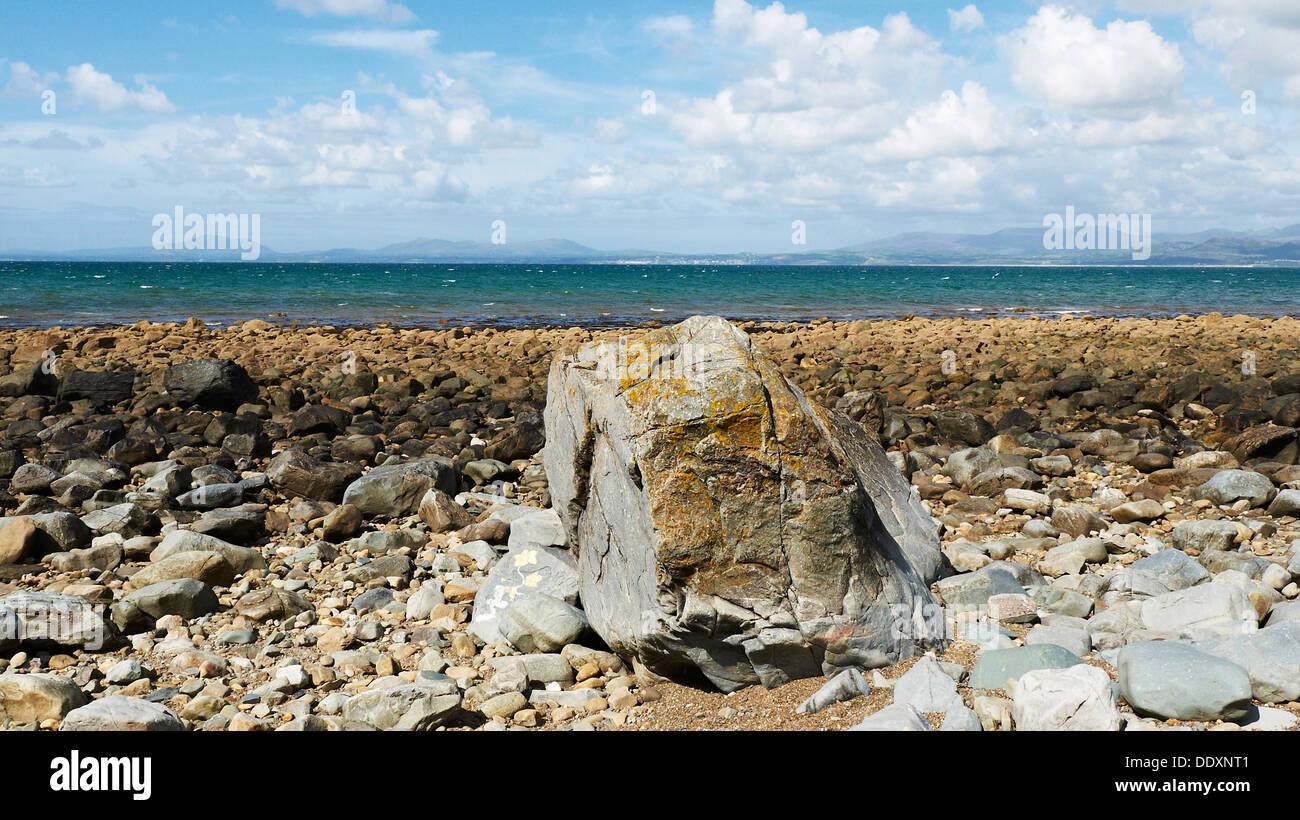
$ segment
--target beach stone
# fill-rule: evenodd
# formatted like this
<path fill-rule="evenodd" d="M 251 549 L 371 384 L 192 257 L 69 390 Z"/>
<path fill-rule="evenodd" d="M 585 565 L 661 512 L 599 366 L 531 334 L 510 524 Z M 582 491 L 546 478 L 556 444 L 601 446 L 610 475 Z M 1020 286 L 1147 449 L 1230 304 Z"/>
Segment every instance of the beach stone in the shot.
<path fill-rule="evenodd" d="M 384 463 L 349 484 L 343 495 L 343 503 L 354 505 L 364 516 L 382 516 L 393 518 L 415 514 L 427 491 L 436 488 L 452 496 L 457 490 L 457 474 L 451 459 L 435 456 L 397 464 Z"/>
<path fill-rule="evenodd" d="M 800 704 L 796 709 L 796 714 L 812 714 L 820 711 L 835 703 L 850 701 L 861 695 L 870 695 L 870 685 L 859 670 L 850 668 L 839 672 L 811 696 Z"/>
<path fill-rule="evenodd" d="M 942 713 L 962 703 L 957 691 L 956 684 L 933 657 L 927 655 L 918 660 L 895 684 L 893 692 L 895 704 L 910 706 L 922 713 Z"/>
<path fill-rule="evenodd" d="M 266 474 L 273 487 L 290 497 L 297 497 L 323 501 L 337 501 L 343 496 L 347 487 L 360 478 L 362 470 L 359 465 L 348 462 L 321 462 L 299 449 L 292 448 L 277 454 L 267 465 Z"/>
<path fill-rule="evenodd" d="M 1240 724 L 1243 729 L 1254 731 L 1288 731 L 1295 727 L 1300 720 L 1293 714 L 1282 709 L 1265 706 L 1251 708 L 1246 717 L 1240 720 Z"/>
<path fill-rule="evenodd" d="M 975 689 L 1003 689 L 1009 680 L 1018 680 L 1024 673 L 1036 669 L 1057 669 L 1083 663 L 1082 659 L 1060 646 L 1053 644 L 1039 644 L 1002 649 L 990 650 L 981 653 L 970 675 L 969 686 Z"/>
<path fill-rule="evenodd" d="M 61 375 L 57 392 L 57 400 L 61 402 L 70 402 L 86 400 L 96 407 L 105 407 L 129 400 L 133 396 L 136 371 L 84 371 L 74 370 Z"/>
<path fill-rule="evenodd" d="M 30 494 L 49 494 L 52 483 L 63 477 L 59 472 L 47 466 L 36 463 L 27 463 L 20 466 L 15 470 L 10 479 L 10 491 L 15 493 Z"/>
<path fill-rule="evenodd" d="M 71 680 L 55 675 L 43 673 L 0 673 L 0 723 L 7 719 L 17 723 L 39 723 L 46 720 L 61 720 L 72 710 L 87 703 L 87 697 Z"/>
<path fill-rule="evenodd" d="M 236 574 L 241 574 L 257 569 L 267 569 L 266 559 L 256 549 L 234 545 L 214 536 L 187 530 L 178 530 L 170 531 L 150 554 L 150 558 L 155 564 L 170 559 L 179 557 L 187 553 L 216 553 L 231 566 Z"/>
<path fill-rule="evenodd" d="M 1000 465 L 997 455 L 986 447 L 968 447 L 953 452 L 948 458 L 943 469 L 944 474 L 952 478 L 958 486 L 967 486 L 974 476 L 984 471 Z"/>
<path fill-rule="evenodd" d="M 1120 692 L 1137 714 L 1191 721 L 1236 720 L 1246 716 L 1251 705 L 1251 682 L 1247 671 L 1239 665 L 1211 655 L 1178 641 L 1149 641 L 1126 645 L 1120 649 L 1117 662 Z"/>
<path fill-rule="evenodd" d="M 960 410 L 947 410 L 934 413 L 930 419 L 936 430 L 938 437 L 944 441 L 960 445 L 980 446 L 996 435 L 996 430 L 984 419 L 968 411 Z"/>
<path fill-rule="evenodd" d="M 433 609 L 445 602 L 441 587 L 441 583 L 434 580 L 426 579 L 421 585 L 419 589 L 408 597 L 406 604 L 406 619 L 411 620 L 422 620 L 428 618 Z"/>
<path fill-rule="evenodd" d="M 1151 573 L 1161 585 L 1170 591 L 1185 589 L 1202 583 L 1210 579 L 1210 574 L 1203 566 L 1179 549 L 1165 549 L 1133 563 L 1127 568 L 1134 572 Z"/>
<path fill-rule="evenodd" d="M 431 488 L 423 495 L 418 508 L 419 517 L 429 528 L 431 533 L 440 533 L 464 527 L 475 523 L 475 517 L 467 510 L 456 502 L 446 493 L 436 488 Z"/>
<path fill-rule="evenodd" d="M 328 405 L 320 404 L 308 404 L 296 411 L 289 423 L 288 431 L 291 436 L 308 436 L 319 433 L 331 437 L 341 434 L 351 422 L 352 416 L 348 411 Z"/>
<path fill-rule="evenodd" d="M 849 731 L 932 731 L 929 721 L 915 709 L 907 705 L 893 704 L 865 717 L 857 725 L 850 727 Z"/>
<path fill-rule="evenodd" d="M 367 724 L 381 730 L 394 729 L 428 731 L 445 724 L 460 712 L 461 697 L 454 680 L 445 676 L 433 677 L 426 676 L 413 683 L 368 690 L 353 696 L 344 705 L 343 716 L 348 720 Z"/>
<path fill-rule="evenodd" d="M 132 658 L 127 658 L 113 665 L 104 675 L 105 682 L 116 685 L 125 685 L 148 676 L 142 665 L 136 660 Z"/>
<path fill-rule="evenodd" d="M 511 522 L 508 543 L 509 548 L 524 547 L 544 547 L 557 546 L 562 547 L 566 545 L 566 536 L 564 528 L 557 513 L 552 508 L 533 512 L 516 518 Z"/>
<path fill-rule="evenodd" d="M 269 587 L 244 594 L 233 608 L 235 612 L 257 622 L 272 620 L 281 620 L 313 609 L 310 603 L 300 595 L 286 590 Z"/>
<path fill-rule="evenodd" d="M 1105 523 L 1096 512 L 1078 505 L 1059 505 L 1052 511 L 1050 522 L 1055 529 L 1078 538 L 1105 529 Z"/>
<path fill-rule="evenodd" d="M 147 565 L 132 576 L 132 582 L 138 589 L 173 579 L 196 579 L 209 586 L 228 586 L 236 576 L 235 570 L 220 553 L 207 551 L 187 551 L 175 554 Z"/>
<path fill-rule="evenodd" d="M 163 381 L 164 391 L 178 403 L 185 406 L 194 405 L 206 410 L 234 410 L 244 403 L 255 401 L 258 393 L 257 386 L 242 367 L 229 359 L 207 359 L 181 363 L 168 368 L 165 372 Z"/>
<path fill-rule="evenodd" d="M 69 712 L 59 727 L 61 731 L 184 731 L 184 725 L 179 716 L 168 707 L 145 699 L 120 695 L 107 695 Z"/>
<path fill-rule="evenodd" d="M 1202 552 L 1210 550 L 1230 550 L 1239 533 L 1235 525 L 1227 521 L 1204 519 L 1200 520 L 1181 522 L 1175 526 L 1172 535 L 1172 542 L 1175 547 L 1181 550 L 1193 549 Z"/>
<path fill-rule="evenodd" d="M 154 583 L 134 591 L 112 606 L 112 620 L 122 631 L 127 633 L 143 631 L 153 627 L 153 621 L 168 615 L 177 615 L 187 620 L 193 619 L 217 610 L 219 603 L 217 596 L 208 584 L 190 577 L 182 577 Z"/>
<path fill-rule="evenodd" d="M 1257 630 L 1258 616 L 1247 594 L 1237 587 L 1225 583 L 1211 582 L 1149 598 L 1142 602 L 1141 612 L 1142 622 L 1148 629 L 1179 634 L 1202 628 L 1226 628 L 1242 633 Z"/>
<path fill-rule="evenodd" d="M 1045 585 L 1030 588 L 1028 592 L 1041 618 L 1047 613 L 1086 618 L 1094 608 L 1094 600 L 1090 597 L 1073 590 L 1055 586 Z"/>
<path fill-rule="evenodd" d="M 1266 703 L 1300 701 L 1300 621 L 1290 621 L 1272 625 L 1251 634 L 1196 643 L 1197 649 L 1236 664 L 1246 670 L 1250 678 L 1254 699 Z"/>
<path fill-rule="evenodd" d="M 1005 594 L 1016 595 L 1025 593 L 1025 589 L 1011 572 L 1004 568 L 989 565 L 975 572 L 950 576 L 937 582 L 936 587 L 944 605 L 957 611 L 986 608 L 991 597 Z"/>
<path fill-rule="evenodd" d="M 880 666 L 942 643 L 942 637 L 895 635 L 893 607 L 934 605 L 927 584 L 939 576 L 943 565 L 936 525 L 873 438 L 841 413 L 814 406 L 740 330 L 718 317 L 695 317 L 623 344 L 621 353 L 594 344 L 553 362 L 548 380 L 543 460 L 554 507 L 577 554 L 584 609 L 595 631 L 620 655 L 635 657 L 653 673 L 679 677 L 695 667 L 718 688 L 728 692 L 761 679 L 745 641 L 759 640 L 769 661 L 788 657 L 803 675 L 805 655 L 821 661 L 823 674 L 843 666 Z M 607 371 L 608 360 L 660 349 L 690 357 L 689 378 L 622 380 Z M 802 653 L 760 639 L 760 620 L 778 618 L 803 635 Z"/>
<path fill-rule="evenodd" d="M 158 522 L 157 517 L 134 503 L 123 503 L 92 511 L 81 517 L 82 522 L 91 531 L 98 534 L 116 533 L 128 538 L 157 530 Z"/>
<path fill-rule="evenodd" d="M 1081 664 L 1059 669 L 1041 669 L 1028 671 L 1020 677 L 1013 696 L 1013 713 L 1016 729 L 1023 731 L 1118 731 L 1122 723 L 1109 676 L 1099 668 Z"/>
<path fill-rule="evenodd" d="M 497 717 L 509 718 L 528 706 L 528 699 L 520 692 L 506 692 L 488 699 L 479 706 L 479 711 L 484 715 L 490 718 Z"/>
<path fill-rule="evenodd" d="M 520 651 L 527 653 L 539 652 L 546 653 L 554 652 L 576 641 L 588 627 L 587 619 L 582 611 L 562 600 L 540 593 L 526 593 L 516 598 L 501 614 L 498 621 L 498 628 L 503 636 Z"/>
<path fill-rule="evenodd" d="M 1152 499 L 1145 499 L 1137 501 L 1130 501 L 1111 508 L 1108 513 L 1118 522 L 1124 524 L 1140 521 L 1149 521 L 1164 517 L 1166 510 L 1160 502 Z"/>
<path fill-rule="evenodd" d="M 989 620 L 1001 623 L 1029 623 L 1037 620 L 1037 612 L 1033 600 L 1027 595 L 1022 593 L 991 595 L 987 602 Z"/>
<path fill-rule="evenodd" d="M 42 532 L 28 517 L 15 517 L 8 520 L 0 529 L 0 565 L 23 563 L 25 559 L 34 556 L 40 547 Z"/>
<path fill-rule="evenodd" d="M 1038 625 L 1030 629 L 1024 637 L 1025 645 L 1052 644 L 1063 647 L 1073 654 L 1080 656 L 1088 654 L 1092 648 L 1091 637 L 1086 629 L 1080 629 L 1060 626 Z"/>
<path fill-rule="evenodd" d="M 1247 500 L 1251 507 L 1262 507 L 1272 501 L 1277 492 L 1271 480 L 1262 474 L 1245 470 L 1231 469 L 1218 472 L 1208 481 L 1196 488 L 1195 493 L 1196 497 L 1209 500 L 1218 505 L 1228 505 L 1240 500 Z"/>
<path fill-rule="evenodd" d="M 977 714 L 963 704 L 959 706 L 954 704 L 946 713 L 938 731 L 983 731 L 982 723 Z"/>
<path fill-rule="evenodd" d="M 24 590 L 0 598 L 0 611 L 7 610 L 13 613 L 18 622 L 17 642 L 21 645 L 43 646 L 51 644 L 60 646 L 79 647 L 92 651 L 114 647 L 120 642 L 120 636 L 116 628 L 83 597 L 68 594 Z"/>
<path fill-rule="evenodd" d="M 541 593 L 571 604 L 577 603 L 579 593 L 577 567 L 573 556 L 566 550 L 543 547 L 511 549 L 492 567 L 474 599 L 474 610 L 469 629 L 470 634 L 488 644 L 497 643 L 505 640 L 498 626 L 498 619 L 502 612 L 521 595 L 533 592 Z"/>

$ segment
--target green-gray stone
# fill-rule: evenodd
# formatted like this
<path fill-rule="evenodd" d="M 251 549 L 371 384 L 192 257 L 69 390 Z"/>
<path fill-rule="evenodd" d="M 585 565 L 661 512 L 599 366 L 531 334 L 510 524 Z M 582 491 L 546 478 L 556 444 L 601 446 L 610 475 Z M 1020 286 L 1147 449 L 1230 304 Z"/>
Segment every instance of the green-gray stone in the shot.
<path fill-rule="evenodd" d="M 1003 689 L 1008 680 L 1018 680 L 1026 672 L 1037 669 L 1057 669 L 1083 663 L 1082 659 L 1060 646 L 1053 644 L 1038 644 L 1005 649 L 990 650 L 981 654 L 970 676 L 969 687 L 979 689 Z"/>

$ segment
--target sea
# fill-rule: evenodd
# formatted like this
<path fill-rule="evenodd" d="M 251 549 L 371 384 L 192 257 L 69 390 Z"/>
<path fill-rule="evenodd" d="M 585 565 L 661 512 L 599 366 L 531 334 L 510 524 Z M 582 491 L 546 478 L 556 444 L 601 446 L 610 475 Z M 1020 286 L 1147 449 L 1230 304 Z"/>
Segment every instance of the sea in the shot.
<path fill-rule="evenodd" d="M 257 318 L 276 323 L 417 327 L 459 325 L 532 326 L 621 326 L 673 321 L 695 314 L 720 314 L 732 320 L 896 319 L 907 316 L 936 317 L 1038 316 L 1161 317 L 1212 312 L 1269 316 L 1300 315 L 1300 268 L 1241 267 L 932 266 L 813 266 L 707 265 L 209 263 L 35 262 L 0 261 L 0 327 L 86 326 L 200 319 L 213 326 Z"/>

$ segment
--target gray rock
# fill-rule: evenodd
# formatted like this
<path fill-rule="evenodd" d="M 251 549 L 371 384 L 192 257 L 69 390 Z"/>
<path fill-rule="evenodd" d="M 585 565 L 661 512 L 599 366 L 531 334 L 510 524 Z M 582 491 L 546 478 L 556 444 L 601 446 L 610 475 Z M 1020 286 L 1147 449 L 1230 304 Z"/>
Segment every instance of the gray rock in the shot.
<path fill-rule="evenodd" d="M 1241 666 L 1249 675 L 1254 699 L 1266 703 L 1288 702 L 1300 700 L 1300 620 L 1276 624 L 1247 635 L 1195 643 L 1197 649 Z"/>
<path fill-rule="evenodd" d="M 105 681 L 110 684 L 125 685 L 148 676 L 141 664 L 136 659 L 128 658 L 113 665 L 105 674 Z"/>
<path fill-rule="evenodd" d="M 488 644 L 498 643 L 505 640 L 498 627 L 498 619 L 502 612 L 522 594 L 536 592 L 558 598 L 570 604 L 576 603 L 578 598 L 578 577 L 576 563 L 569 551 L 551 548 L 524 548 L 507 552 L 492 568 L 475 598 L 474 610 L 469 630 L 471 634 Z"/>
<path fill-rule="evenodd" d="M 943 713 L 961 703 L 961 698 L 957 693 L 956 684 L 933 657 L 925 656 L 920 659 L 894 684 L 894 704 L 910 706 L 922 713 Z"/>
<path fill-rule="evenodd" d="M 1117 731 L 1123 725 L 1109 677 L 1100 668 L 1084 665 L 1073 665 L 1065 668 L 1030 670 L 1020 677 L 1013 696 L 1013 712 L 1016 728 L 1023 731 Z"/>
<path fill-rule="evenodd" d="M 975 689 L 1003 689 L 1009 680 L 1018 680 L 1026 672 L 1037 669 L 1059 669 L 1083 663 L 1082 659 L 1060 646 L 1053 644 L 1040 644 L 1003 649 L 989 650 L 981 653 L 971 673 L 969 687 Z"/>
<path fill-rule="evenodd" d="M 1206 499 L 1218 505 L 1228 505 L 1240 500 L 1247 500 L 1251 507 L 1262 507 L 1272 501 L 1277 492 L 1271 480 L 1263 474 L 1244 470 L 1230 469 L 1219 471 L 1208 481 L 1196 488 L 1195 494 L 1199 498 Z"/>
<path fill-rule="evenodd" d="M 927 587 L 943 567 L 936 525 L 873 438 L 840 412 L 815 407 L 742 332 L 719 317 L 694 317 L 680 324 L 650 332 L 616 351 L 593 345 L 553 362 L 547 385 L 544 462 L 553 504 L 578 555 L 584 608 L 592 626 L 612 649 L 666 675 L 682 675 L 693 666 L 720 688 L 729 691 L 760 680 L 754 649 L 769 667 L 775 658 L 790 658 L 803 675 L 804 655 L 760 638 L 763 620 L 796 629 L 803 635 L 805 655 L 824 652 L 822 672 L 843 666 L 879 665 L 914 655 L 940 640 L 895 634 L 895 607 L 934 604 Z M 633 360 L 645 350 L 663 350 L 667 361 L 686 368 L 687 378 L 628 380 L 609 370 L 609 361 Z M 773 430 L 782 430 L 779 448 Z"/>
<path fill-rule="evenodd" d="M 177 578 L 149 585 L 134 591 L 112 606 L 113 621 L 123 632 L 132 633 L 151 629 L 155 620 L 167 615 L 176 615 L 189 620 L 217 610 L 219 606 L 217 596 L 209 585 L 193 578 Z"/>
<path fill-rule="evenodd" d="M 1230 550 L 1239 532 L 1233 522 L 1209 519 L 1197 520 L 1181 522 L 1175 526 L 1172 535 L 1173 545 L 1181 550 L 1194 549 L 1200 552 L 1211 550 Z"/>
<path fill-rule="evenodd" d="M 57 400 L 70 402 L 87 399 L 94 407 L 104 407 L 128 400 L 132 397 L 136 372 L 129 371 L 72 371 L 61 375 L 57 393 Z"/>
<path fill-rule="evenodd" d="M 365 515 L 394 518 L 416 514 L 422 499 L 429 489 L 438 488 L 450 495 L 456 494 L 458 477 L 451 459 L 432 456 L 399 464 L 386 462 L 352 482 L 344 492 L 343 503 L 353 505 Z"/>
<path fill-rule="evenodd" d="M 1242 633 L 1256 630 L 1258 626 L 1258 615 L 1247 594 L 1239 588 L 1231 585 L 1214 581 L 1185 589 L 1167 593 L 1147 599 L 1142 603 L 1141 614 L 1143 624 L 1147 629 L 1178 634 L 1186 634 L 1198 629 L 1210 628 L 1217 629 L 1226 627 Z"/>
<path fill-rule="evenodd" d="M 1167 590 L 1174 591 L 1189 588 L 1210 579 L 1210 573 L 1202 566 L 1180 549 L 1166 549 L 1146 558 L 1140 559 L 1129 566 L 1129 570 L 1152 573 Z"/>
<path fill-rule="evenodd" d="M 983 731 L 981 720 L 975 712 L 963 705 L 957 706 L 955 705 L 946 713 L 938 731 Z"/>
<path fill-rule="evenodd" d="M 1281 489 L 1269 506 L 1267 511 L 1270 515 L 1300 517 L 1300 489 Z"/>
<path fill-rule="evenodd" d="M 529 701 L 534 704 L 550 704 L 556 706 L 582 709 L 591 701 L 602 696 L 601 692 L 591 689 L 575 689 L 558 691 L 542 690 L 536 690 L 529 694 Z"/>
<path fill-rule="evenodd" d="M 1031 628 L 1024 638 L 1026 645 L 1051 644 L 1063 647 L 1075 655 L 1081 656 L 1089 653 L 1092 648 L 1091 636 L 1086 630 L 1060 626 L 1037 625 Z"/>
<path fill-rule="evenodd" d="M 382 730 L 395 728 L 419 731 L 427 731 L 443 725 L 459 713 L 461 698 L 454 681 L 449 678 L 442 680 L 419 678 L 419 682 L 369 690 L 353 696 L 344 704 L 343 715 L 347 720 L 365 723 Z"/>
<path fill-rule="evenodd" d="M 41 646 L 48 645 L 79 647 L 92 651 L 116 647 L 120 642 L 120 633 L 87 599 L 62 593 L 21 591 L 0 598 L 0 609 L 6 609 L 13 613 L 18 622 L 17 642 L 21 645 Z"/>
<path fill-rule="evenodd" d="M 163 389 L 181 405 L 195 405 L 206 410 L 235 410 L 239 405 L 257 400 L 257 386 L 242 367 L 228 359 L 207 359 L 182 363 L 168 368 L 164 374 Z"/>
<path fill-rule="evenodd" d="M 408 597 L 406 604 L 406 619 L 411 620 L 420 620 L 428 618 L 433 608 L 446 602 L 441 590 L 442 583 L 431 579 L 425 579 L 418 590 Z"/>
<path fill-rule="evenodd" d="M 123 503 L 92 511 L 81 518 L 86 527 L 96 534 L 117 533 L 127 538 L 156 531 L 158 527 L 158 520 L 153 514 L 133 503 Z"/>
<path fill-rule="evenodd" d="M 1246 716 L 1251 705 L 1251 680 L 1244 668 L 1176 641 L 1151 641 L 1126 645 L 1119 653 L 1118 664 L 1120 692 L 1137 713 L 1165 719 L 1172 718 L 1195 721 L 1236 720 Z"/>
<path fill-rule="evenodd" d="M 840 672 L 799 705 L 796 710 L 796 714 L 812 714 L 820 711 L 835 703 L 849 701 L 861 695 L 870 695 L 870 685 L 858 669 L 847 669 Z"/>
<path fill-rule="evenodd" d="M 26 463 L 17 468 L 10 479 L 10 491 L 14 493 L 33 494 L 46 494 L 50 492 L 51 484 L 63 476 L 57 471 L 40 463 Z"/>
<path fill-rule="evenodd" d="M 516 518 L 511 522 L 508 544 L 509 548 L 526 547 L 566 546 L 566 536 L 564 528 L 557 513 L 552 509 L 536 511 Z"/>
<path fill-rule="evenodd" d="M 150 553 L 150 560 L 156 563 L 185 552 L 212 552 L 220 554 L 224 560 L 228 562 L 237 575 L 257 569 L 267 569 L 266 559 L 256 549 L 234 545 L 213 536 L 186 530 L 174 530 L 166 534 L 161 543 Z"/>
<path fill-rule="evenodd" d="M 577 640 L 588 627 L 587 619 L 582 611 L 562 600 L 542 593 L 528 593 L 518 597 L 500 614 L 498 628 L 504 637 L 519 650 L 527 653 L 536 652 L 545 653 L 554 652 Z"/>
<path fill-rule="evenodd" d="M 913 708 L 905 705 L 893 704 L 865 717 L 859 724 L 850 728 L 849 731 L 930 731 L 931 727 L 928 720 Z"/>
<path fill-rule="evenodd" d="M 527 683 L 544 686 L 553 682 L 568 682 L 574 680 L 574 669 L 562 654 L 546 653 L 534 653 L 521 655 L 500 657 L 489 659 L 489 664 L 500 674 L 511 668 L 518 667 Z"/>
<path fill-rule="evenodd" d="M 60 731 L 184 731 L 184 725 L 179 716 L 164 705 L 139 698 L 117 695 L 110 695 L 93 701 L 70 712 L 60 725 Z"/>

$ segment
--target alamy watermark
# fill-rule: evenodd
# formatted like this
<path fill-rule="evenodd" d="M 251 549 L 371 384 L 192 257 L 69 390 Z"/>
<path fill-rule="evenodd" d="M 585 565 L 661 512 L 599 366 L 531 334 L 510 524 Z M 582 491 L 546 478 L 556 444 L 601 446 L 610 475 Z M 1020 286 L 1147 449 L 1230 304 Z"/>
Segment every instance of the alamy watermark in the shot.
<path fill-rule="evenodd" d="M 1152 247 L 1151 225 L 1153 220 L 1150 214 L 1078 214 L 1073 206 L 1067 206 L 1064 214 L 1050 213 L 1045 215 L 1042 223 L 1044 228 L 1043 245 L 1046 250 L 1132 250 L 1132 260 L 1141 261 L 1149 259 Z"/>
<path fill-rule="evenodd" d="M 155 229 L 152 239 L 152 247 L 156 250 L 241 250 L 240 258 L 244 261 L 254 261 L 260 257 L 261 243 L 260 214 L 235 213 L 213 214 L 185 213 L 182 205 L 177 205 L 173 214 L 160 213 L 153 216 L 152 225 Z"/>

